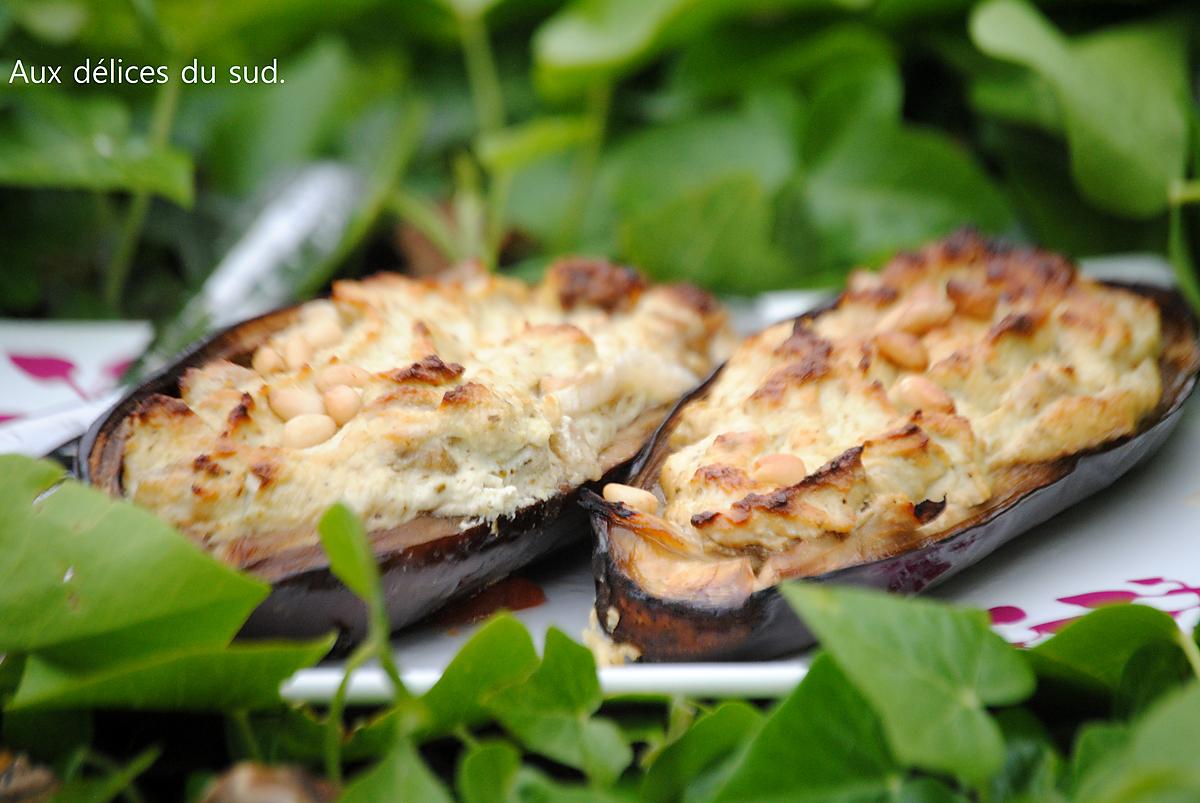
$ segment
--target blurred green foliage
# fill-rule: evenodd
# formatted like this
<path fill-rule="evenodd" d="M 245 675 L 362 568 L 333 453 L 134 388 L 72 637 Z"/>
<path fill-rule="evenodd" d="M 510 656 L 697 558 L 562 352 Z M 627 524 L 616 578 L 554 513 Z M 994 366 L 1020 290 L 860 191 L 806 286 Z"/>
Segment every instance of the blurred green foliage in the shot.
<path fill-rule="evenodd" d="M 555 254 L 574 250 L 631 261 L 659 279 L 689 279 L 731 293 L 836 283 L 846 271 L 966 225 L 1043 244 L 1075 256 L 1147 249 L 1170 256 L 1185 289 L 1199 305 L 1192 246 L 1198 239 L 1196 59 L 1200 9 L 1190 3 L 910 0 L 320 0 L 7 0 L 0 19 L 0 315 L 171 317 L 196 290 L 277 183 L 308 163 L 330 159 L 353 166 L 368 180 L 361 208 L 334 259 L 294 290 L 309 293 L 332 275 L 471 257 L 531 277 Z M 166 85 L 74 85 L 69 73 L 90 57 L 172 68 Z M 7 83 L 16 60 L 63 66 L 63 85 Z M 275 58 L 286 84 L 229 85 L 228 67 L 268 65 Z M 397 138 L 418 118 L 420 143 L 403 172 L 397 168 Z M 216 84 L 183 85 L 178 71 L 193 61 L 218 68 Z"/>

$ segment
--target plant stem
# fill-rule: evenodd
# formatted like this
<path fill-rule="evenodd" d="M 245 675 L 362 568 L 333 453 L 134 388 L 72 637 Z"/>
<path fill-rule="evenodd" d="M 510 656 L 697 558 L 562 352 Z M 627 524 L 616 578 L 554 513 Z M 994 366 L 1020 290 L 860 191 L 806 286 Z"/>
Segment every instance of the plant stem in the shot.
<path fill-rule="evenodd" d="M 479 128 L 483 133 L 503 128 L 505 115 L 503 97 L 497 69 L 481 13 L 458 16 L 460 39 Z"/>
<path fill-rule="evenodd" d="M 342 783 L 341 751 L 341 740 L 343 728 L 342 718 L 349 684 L 352 674 L 372 656 L 373 644 L 369 640 L 361 645 L 350 657 L 345 664 L 343 677 L 331 703 L 326 722 L 326 735 L 324 747 L 325 757 L 325 774 L 330 781 L 337 785 Z"/>
<path fill-rule="evenodd" d="M 373 646 L 373 650 L 393 686 L 392 695 L 394 703 L 398 700 L 404 686 L 390 646 L 390 625 L 386 610 L 380 599 L 376 604 L 372 605 L 369 640 Z"/>
<path fill-rule="evenodd" d="M 410 224 L 424 235 L 452 262 L 459 262 L 463 258 L 455 237 L 438 208 L 428 201 L 410 193 L 401 188 L 395 191 L 390 198 L 390 207 L 401 219 Z"/>
<path fill-rule="evenodd" d="M 1169 203 L 1173 206 L 1181 206 L 1187 204 L 1200 202 L 1200 181 L 1193 180 L 1191 181 L 1180 181 L 1173 184 L 1169 192 Z"/>
<path fill-rule="evenodd" d="M 251 724 L 247 713 L 243 708 L 230 712 L 230 717 L 241 741 L 253 761 L 257 763 L 263 763 L 265 758 Z"/>
<path fill-rule="evenodd" d="M 594 135 L 583 146 L 578 158 L 572 191 L 555 249 L 559 254 L 574 247 L 583 225 L 583 218 L 587 210 L 587 204 L 592 192 L 595 175 L 606 132 L 606 126 L 613 95 L 613 87 L 611 83 L 596 84 L 589 90 L 587 98 L 587 116 L 594 124 Z"/>
<path fill-rule="evenodd" d="M 150 192 L 141 189 L 133 195 L 123 224 L 117 246 L 109 263 L 105 277 L 104 298 L 108 305 L 114 309 L 119 308 L 132 262 L 135 255 L 151 200 Z M 152 149 L 158 149 L 167 144 L 177 109 L 180 89 L 180 82 L 171 80 L 160 85 L 155 96 L 149 135 L 149 143 Z"/>
<path fill-rule="evenodd" d="M 489 184 L 486 201 L 487 205 L 485 220 L 485 241 L 484 252 L 485 262 L 491 270 L 499 264 L 499 256 L 505 232 L 505 213 L 512 181 L 512 174 L 507 171 L 500 171 L 493 175 Z"/>

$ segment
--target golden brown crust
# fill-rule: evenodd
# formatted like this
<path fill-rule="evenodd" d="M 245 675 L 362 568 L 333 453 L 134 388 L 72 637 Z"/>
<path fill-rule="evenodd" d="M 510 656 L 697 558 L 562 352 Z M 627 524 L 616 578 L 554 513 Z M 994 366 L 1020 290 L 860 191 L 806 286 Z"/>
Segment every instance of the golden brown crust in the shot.
<path fill-rule="evenodd" d="M 890 261 L 881 271 L 854 273 L 846 291 L 824 312 L 770 328 L 746 340 L 705 393 L 682 408 L 668 434 L 667 449 L 646 468 L 644 487 L 657 487 L 664 498 L 660 515 L 640 514 L 622 525 L 626 532 L 648 538 L 638 556 L 666 547 L 704 565 L 745 557 L 757 575 L 756 588 L 785 578 L 893 554 L 956 528 L 1002 503 L 1072 455 L 1130 435 L 1157 409 L 1162 393 L 1163 338 L 1157 305 L 1144 296 L 1107 287 L 1079 275 L 1066 259 L 1032 249 L 1004 248 L 968 232 Z M 801 481 L 775 485 L 750 469 L 767 457 L 779 464 L 809 467 Z M 652 593 L 671 589 L 645 565 L 638 572 Z"/>

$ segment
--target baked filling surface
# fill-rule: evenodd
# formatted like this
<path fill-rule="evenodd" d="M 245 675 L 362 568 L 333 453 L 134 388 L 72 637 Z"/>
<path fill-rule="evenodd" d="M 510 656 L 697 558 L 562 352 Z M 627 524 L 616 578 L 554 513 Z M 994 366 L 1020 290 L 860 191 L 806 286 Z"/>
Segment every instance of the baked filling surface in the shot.
<path fill-rule="evenodd" d="M 124 423 L 123 490 L 130 499 L 153 510 L 215 552 L 236 562 L 267 541 L 280 548 L 316 543 L 315 522 L 328 506 L 341 499 L 360 514 L 369 530 L 386 529 L 426 515 L 490 522 L 601 476 L 604 453 L 631 424 L 656 414 L 699 382 L 728 352 L 730 337 L 725 313 L 708 295 L 687 286 L 650 286 L 631 270 L 595 260 L 569 259 L 556 263 L 539 286 L 467 269 L 441 280 L 417 280 L 392 274 L 335 283 L 331 298 L 302 304 L 291 323 L 271 336 L 244 364 L 218 360 L 188 370 L 181 379 L 181 398 L 152 396 Z"/>
<path fill-rule="evenodd" d="M 613 550 L 645 590 L 665 596 L 745 593 L 791 576 L 815 574 L 888 556 L 935 537 L 1009 498 L 1039 467 L 1132 433 L 1160 401 L 1162 340 L 1159 309 L 1152 300 L 1084 278 L 1067 260 L 1041 251 L 997 249 L 976 236 L 958 235 L 942 243 L 895 259 L 878 272 L 856 272 L 834 307 L 811 317 L 775 325 L 744 341 L 707 392 L 684 406 L 671 432 L 653 491 L 659 497 L 612 528 Z"/>

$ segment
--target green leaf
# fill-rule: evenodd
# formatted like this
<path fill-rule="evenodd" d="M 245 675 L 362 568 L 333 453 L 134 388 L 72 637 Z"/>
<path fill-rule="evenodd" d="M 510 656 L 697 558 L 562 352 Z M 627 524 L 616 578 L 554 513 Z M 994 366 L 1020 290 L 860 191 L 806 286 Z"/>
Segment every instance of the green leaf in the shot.
<path fill-rule="evenodd" d="M 909 599 L 857 589 L 790 583 L 781 587 L 786 598 L 880 715 L 893 753 L 906 765 L 952 773 L 976 785 L 1000 769 L 1005 754 L 1001 733 L 985 707 L 1021 702 L 1033 691 L 1034 677 L 1023 656 L 990 629 L 988 616 L 982 611 L 958 609 L 926 600 Z"/>
<path fill-rule="evenodd" d="M 1084 723 L 1076 733 L 1069 774 L 1071 788 L 1077 788 L 1084 777 L 1094 769 L 1108 763 L 1111 756 L 1123 750 L 1130 738 L 1130 727 L 1127 723 L 1094 721 Z"/>
<path fill-rule="evenodd" d="M 750 108 L 734 113 L 724 112 L 701 115 L 675 124 L 647 128 L 620 141 L 606 158 L 600 180 L 611 193 L 619 210 L 626 215 L 636 216 L 656 211 L 690 193 L 702 191 L 725 178 L 751 176 L 767 191 L 773 191 L 784 184 L 796 167 L 796 155 L 791 132 L 770 116 Z"/>
<path fill-rule="evenodd" d="M 41 86 L 24 92 L 7 94 L 9 109 L 0 104 L 0 185 L 27 187 L 152 193 L 189 207 L 193 199 L 192 164 L 186 153 L 170 147 L 154 148 L 145 138 L 131 131 L 129 115 L 124 106 L 109 97 L 76 94 Z"/>
<path fill-rule="evenodd" d="M 763 186 L 752 175 L 731 176 L 684 195 L 656 210 L 627 220 L 620 230 L 623 253 L 648 274 L 659 280 L 687 280 L 717 291 L 748 293 L 788 285 L 795 273 L 771 244 L 771 209 Z"/>
<path fill-rule="evenodd" d="M 1040 680 L 1066 684 L 1092 693 L 1110 695 L 1116 691 L 1127 663 L 1134 653 L 1153 642 L 1173 643 L 1179 631 L 1174 621 L 1168 614 L 1147 606 L 1123 604 L 1103 607 L 1066 626 L 1047 641 L 1027 652 L 1029 660 Z"/>
<path fill-rule="evenodd" d="M 1109 29 L 1072 40 L 1065 37 L 1027 0 L 990 0 L 974 9 L 970 22 L 971 37 L 980 49 L 996 57 L 1025 65 L 1045 78 L 1053 87 L 1062 112 L 1071 153 L 1072 173 L 1083 192 L 1099 206 L 1115 213 L 1142 219 L 1166 210 L 1170 185 L 1183 176 L 1187 143 L 1187 63 L 1184 29 L 1174 21 L 1139 23 Z"/>
<path fill-rule="evenodd" d="M 528 678 L 538 665 L 538 656 L 528 632 L 520 621 L 509 614 L 504 613 L 493 617 L 479 629 L 448 664 L 437 682 L 422 698 L 431 713 L 431 728 L 438 732 L 447 732 L 461 725 L 470 727 L 480 724 L 489 717 L 482 701 L 492 692 Z"/>
<path fill-rule="evenodd" d="M 726 2 L 701 4 L 691 0 L 574 0 L 545 21 L 537 30 L 533 39 L 535 75 L 541 87 L 552 94 L 576 92 L 588 86 L 611 82 L 648 59 L 667 41 L 701 29 L 725 12 Z"/>
<path fill-rule="evenodd" d="M 510 128 L 483 134 L 477 139 L 475 150 L 484 166 L 491 171 L 501 173 L 513 173 L 534 162 L 594 138 L 599 131 L 595 120 L 580 116 L 560 116 L 556 117 L 540 117 Z"/>
<path fill-rule="evenodd" d="M 346 787 L 339 799 L 343 803 L 386 801 L 420 801 L 424 803 L 450 803 L 452 797 L 440 780 L 432 772 L 425 763 L 410 740 L 406 739 L 400 741 L 390 753 L 374 767 L 356 778 Z"/>
<path fill-rule="evenodd" d="M 724 702 L 698 719 L 683 735 L 663 749 L 644 775 L 639 787 L 639 793 L 643 798 L 653 801 L 679 800 L 687 787 L 706 771 L 734 757 L 762 725 L 764 717 L 755 707 L 740 701 Z"/>
<path fill-rule="evenodd" d="M 267 586 L 240 574 L 212 558 L 151 513 L 70 480 L 63 482 L 63 470 L 54 464 L 13 455 L 0 456 L 0 543 L 0 611 L 0 652 L 35 652 L 66 665 L 94 666 L 165 650 L 225 645 L 268 592 Z"/>
<path fill-rule="evenodd" d="M 807 88 L 824 72 L 837 70 L 842 62 L 860 62 L 867 60 L 890 62 L 894 59 L 895 45 L 877 30 L 856 22 L 836 23 L 813 32 L 810 20 L 796 25 L 757 26 L 752 28 L 722 28 L 689 43 L 672 67 L 668 82 L 671 91 L 699 99 L 709 99 L 742 96 L 748 89 L 784 81 Z"/>
<path fill-rule="evenodd" d="M 590 785 L 560 783 L 548 777 L 543 773 L 529 767 L 522 767 L 518 773 L 514 795 L 515 799 L 524 803 L 634 803 L 638 800 L 635 796 L 617 791 L 606 790 Z"/>
<path fill-rule="evenodd" d="M 331 570 L 346 586 L 369 605 L 374 605 L 380 594 L 378 568 L 361 522 L 357 516 L 342 503 L 336 503 L 328 509 L 317 524 L 322 546 L 329 558 Z"/>
<path fill-rule="evenodd" d="M 14 711 L 8 710 L 4 712 L 0 742 L 7 750 L 27 753 L 37 763 L 53 763 L 61 757 L 86 750 L 92 745 L 94 736 L 94 718 L 92 712 L 80 710 L 52 711 Z"/>
<path fill-rule="evenodd" d="M 318 641 L 298 644 L 247 643 L 230 646 L 188 648 L 157 653 L 91 671 L 73 671 L 35 656 L 30 656 L 23 680 L 9 706 L 13 711 L 82 708 L 129 708 L 143 710 L 204 710 L 254 709 L 280 704 L 279 685 L 298 670 L 311 665 L 328 653 L 334 642 L 332 637 Z"/>
<path fill-rule="evenodd" d="M 1135 801 L 1188 801 L 1200 799 L 1200 763 L 1196 762 L 1195 745 L 1200 743 L 1200 684 L 1193 682 L 1186 688 L 1168 695 L 1131 727 L 1128 740 L 1122 747 L 1108 751 L 1103 760 L 1092 762 L 1075 790 L 1075 798 L 1093 803 L 1131 803 Z"/>
<path fill-rule="evenodd" d="M 1195 676 L 1183 650 L 1177 645 L 1162 641 L 1155 641 L 1147 644 L 1132 654 L 1124 667 L 1115 692 L 1114 713 L 1124 718 L 1134 718 L 1149 708 L 1164 695 L 1182 686 Z"/>
<path fill-rule="evenodd" d="M 1028 129 L 985 126 L 984 147 L 1000 163 L 1011 201 L 1023 223 L 1028 227 L 1030 239 L 1043 247 L 1075 257 L 1093 255 L 1160 250 L 1165 237 L 1164 222 L 1159 219 L 1148 221 L 1133 221 L 1103 211 L 1081 196 L 1070 174 L 1069 158 L 1065 144 Z"/>
<path fill-rule="evenodd" d="M 153 747 L 144 751 L 124 766 L 104 777 L 96 779 L 90 778 L 71 781 L 56 792 L 53 799 L 57 803 L 106 803 L 116 798 L 130 788 L 139 776 L 143 774 L 158 759 L 161 752 L 159 748 Z"/>
<path fill-rule="evenodd" d="M 1013 225 L 1007 202 L 967 152 L 940 132 L 907 126 L 900 122 L 901 85 L 894 68 L 880 69 L 878 65 L 863 65 L 829 77 L 820 84 L 811 103 L 804 145 L 806 171 L 781 192 L 779 217 L 780 247 L 795 258 L 809 274 L 825 275 L 859 264 L 875 261 L 900 249 L 911 248 L 968 224 L 989 232 L 1003 232 Z"/>
<path fill-rule="evenodd" d="M 521 766 L 521 753 L 506 741 L 489 741 L 474 745 L 465 753 L 458 766 L 456 776 L 456 788 L 460 799 L 466 803 L 503 803 L 511 798 L 515 790 L 518 770 Z"/>
<path fill-rule="evenodd" d="M 828 654 L 819 656 L 794 692 L 778 704 L 747 747 L 729 778 L 724 782 L 714 800 L 737 801 L 756 799 L 811 801 L 873 800 L 889 798 L 889 790 L 899 786 L 905 774 L 889 749 L 881 724 L 873 708 Z"/>
<path fill-rule="evenodd" d="M 574 642 L 555 627 L 547 632 L 544 656 L 541 665 L 523 682 L 497 690 L 487 701 L 487 707 L 501 725 L 528 749 L 583 772 L 602 785 L 612 783 L 632 761 L 632 751 L 616 726 L 609 720 L 591 716 L 598 708 L 602 699 L 593 656 L 588 649 Z"/>

